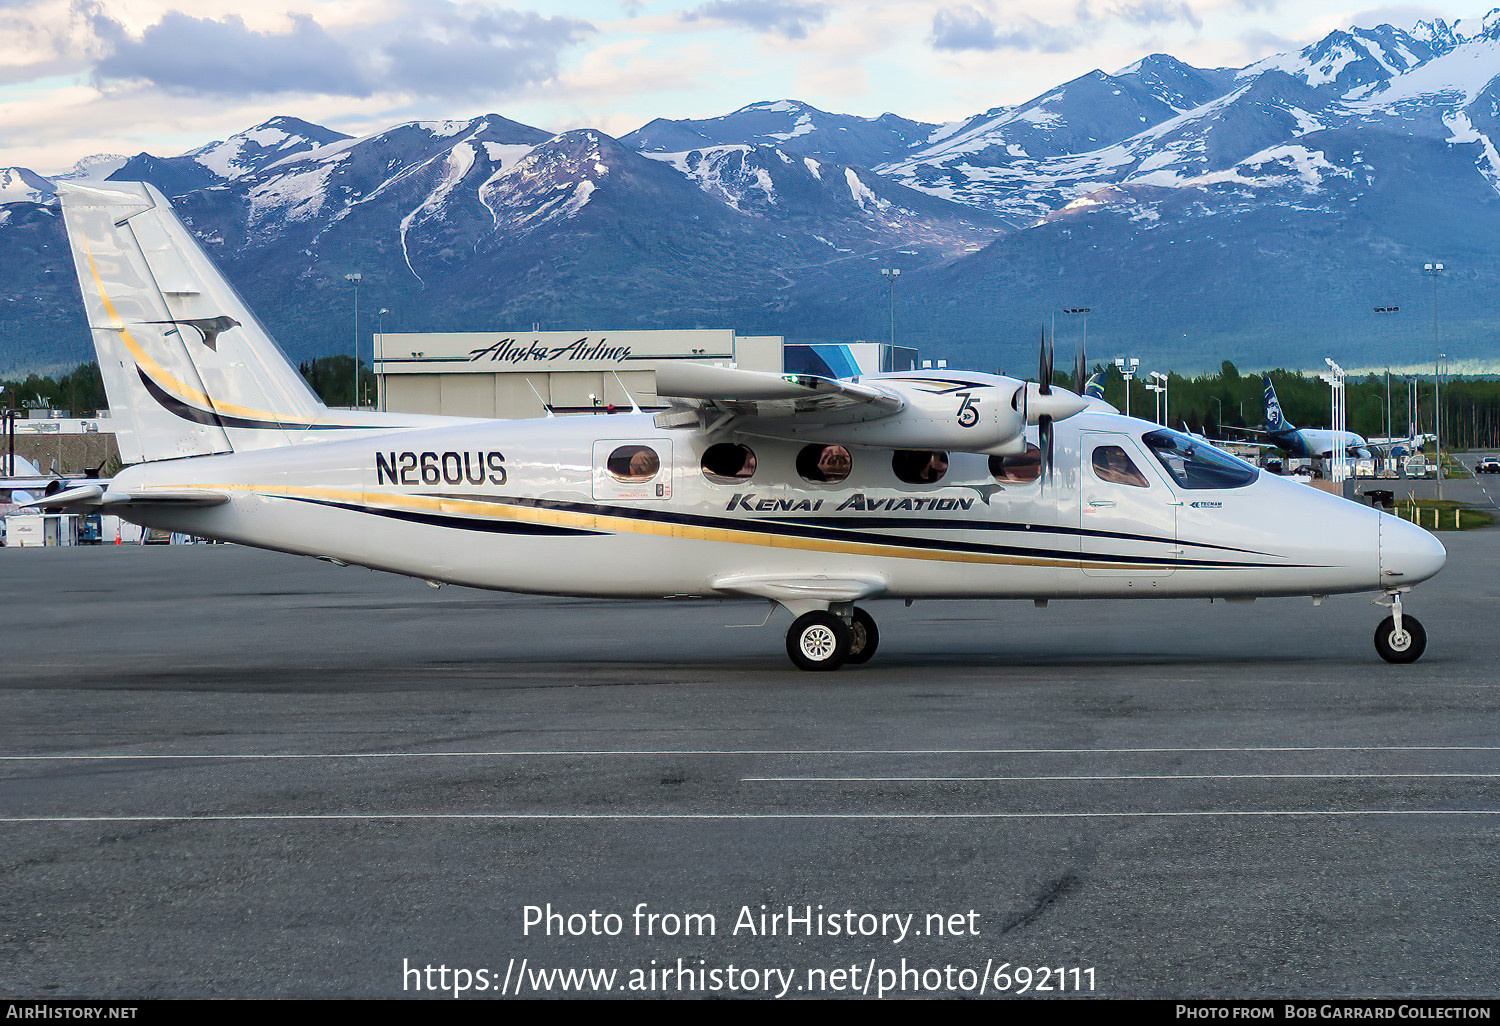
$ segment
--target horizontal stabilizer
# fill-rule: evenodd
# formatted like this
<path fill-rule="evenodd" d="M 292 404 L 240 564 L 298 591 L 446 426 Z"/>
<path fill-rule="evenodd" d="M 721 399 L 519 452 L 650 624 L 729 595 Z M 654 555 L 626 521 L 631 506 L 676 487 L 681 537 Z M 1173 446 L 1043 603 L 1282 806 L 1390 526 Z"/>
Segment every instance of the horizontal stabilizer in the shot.
<path fill-rule="evenodd" d="M 74 506 L 97 506 L 104 493 L 104 489 L 99 484 L 86 484 L 65 489 L 44 497 L 20 504 L 21 508 L 48 509 L 56 510 Z"/>
<path fill-rule="evenodd" d="M 180 508 L 217 506 L 229 502 L 228 494 L 208 490 L 186 489 L 119 493 L 112 490 L 106 493 L 103 502 L 104 507 L 167 505 Z"/>

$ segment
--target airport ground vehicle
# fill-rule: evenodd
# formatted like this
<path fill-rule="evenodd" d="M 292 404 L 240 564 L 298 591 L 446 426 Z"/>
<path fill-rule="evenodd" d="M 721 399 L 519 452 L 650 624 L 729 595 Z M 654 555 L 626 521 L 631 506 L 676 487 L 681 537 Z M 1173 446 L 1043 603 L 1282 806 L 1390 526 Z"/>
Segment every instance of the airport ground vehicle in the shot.
<path fill-rule="evenodd" d="M 1500 456 L 1490 455 L 1482 458 L 1476 463 L 1475 470 L 1476 473 L 1500 473 Z"/>
<path fill-rule="evenodd" d="M 127 470 L 111 481 L 68 488 L 38 505 L 114 512 L 143 525 L 375 568 L 439 583 L 537 593 L 627 597 L 715 596 L 770 601 L 791 612 L 787 654 L 802 669 L 828 670 L 869 660 L 880 641 L 873 617 L 858 603 L 881 598 L 1232 598 L 1374 592 L 1393 612 L 1377 629 L 1376 649 L 1389 662 L 1414 662 L 1425 648 L 1425 631 L 1403 609 L 1403 595 L 1441 569 L 1447 553 L 1429 532 L 1371 508 L 1269 475 L 1219 449 L 1053 385 L 1051 350 L 1044 345 L 1037 381 L 951 370 L 833 379 L 683 363 L 657 372 L 657 393 L 673 405 L 667 412 L 492 421 L 328 409 L 319 402 L 157 192 L 146 184 L 60 185 L 66 227 Z"/>

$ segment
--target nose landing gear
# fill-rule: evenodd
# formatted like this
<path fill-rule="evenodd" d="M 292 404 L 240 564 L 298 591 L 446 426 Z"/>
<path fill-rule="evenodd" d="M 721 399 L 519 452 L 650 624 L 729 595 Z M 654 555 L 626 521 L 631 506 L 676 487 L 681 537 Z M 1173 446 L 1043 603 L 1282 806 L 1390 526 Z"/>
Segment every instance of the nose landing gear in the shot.
<path fill-rule="evenodd" d="M 843 614 L 827 610 L 813 610 L 796 617 L 788 632 L 786 646 L 789 657 L 798 668 L 807 671 L 836 670 L 845 663 L 858 664 L 866 662 L 873 656 L 878 645 L 879 633 L 874 620 L 864 609 L 847 606 L 848 612 Z"/>
<path fill-rule="evenodd" d="M 1374 604 L 1388 606 L 1392 611 L 1392 615 L 1387 617 L 1377 626 L 1374 637 L 1375 648 L 1383 660 L 1400 664 L 1416 662 L 1425 651 L 1426 637 L 1424 628 L 1415 617 L 1403 614 L 1400 589 L 1388 593 L 1389 599 L 1376 599 Z"/>

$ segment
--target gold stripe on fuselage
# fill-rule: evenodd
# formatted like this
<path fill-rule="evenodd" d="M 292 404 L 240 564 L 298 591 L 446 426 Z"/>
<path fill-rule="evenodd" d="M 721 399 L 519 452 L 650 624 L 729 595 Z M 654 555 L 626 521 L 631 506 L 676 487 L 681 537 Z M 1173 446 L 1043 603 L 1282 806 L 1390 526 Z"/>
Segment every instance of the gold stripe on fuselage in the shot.
<path fill-rule="evenodd" d="M 694 540 L 865 556 L 887 556 L 945 562 L 1061 568 L 1091 567 L 1118 568 L 1123 564 L 1110 560 L 1008 555 L 924 549 L 893 542 L 887 544 L 801 537 L 758 531 L 751 527 L 706 527 L 669 523 L 605 513 L 593 514 L 525 506 L 514 506 L 470 500 L 316 487 L 272 487 L 243 484 L 193 484 L 172 486 L 168 491 L 184 488 L 249 492 L 268 497 L 319 499 L 334 502 L 386 507 L 390 509 L 465 515 L 477 518 L 617 533 L 627 533 Z M 1195 567 L 1161 563 L 1131 563 L 1127 566 L 1144 571 L 1191 569 L 1238 569 L 1234 567 Z"/>

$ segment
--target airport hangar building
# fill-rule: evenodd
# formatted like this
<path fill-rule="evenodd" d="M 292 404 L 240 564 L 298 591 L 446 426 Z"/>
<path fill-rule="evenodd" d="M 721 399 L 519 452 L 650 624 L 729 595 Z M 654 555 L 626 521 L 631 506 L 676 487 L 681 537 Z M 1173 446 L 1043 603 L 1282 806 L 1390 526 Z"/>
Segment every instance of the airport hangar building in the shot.
<path fill-rule="evenodd" d="M 379 409 L 394 412 L 505 419 L 538 417 L 548 410 L 561 414 L 630 408 L 632 402 L 645 409 L 665 406 L 655 392 L 655 370 L 663 364 L 688 361 L 773 373 L 810 373 L 833 377 L 916 369 L 917 351 L 873 342 L 786 345 L 782 336 L 739 336 L 731 329 L 413 333 L 379 333 L 373 338 Z"/>

